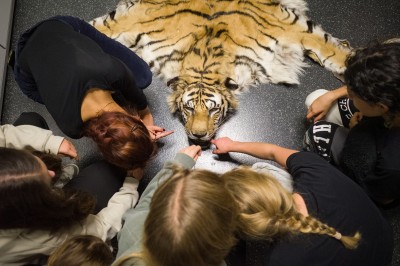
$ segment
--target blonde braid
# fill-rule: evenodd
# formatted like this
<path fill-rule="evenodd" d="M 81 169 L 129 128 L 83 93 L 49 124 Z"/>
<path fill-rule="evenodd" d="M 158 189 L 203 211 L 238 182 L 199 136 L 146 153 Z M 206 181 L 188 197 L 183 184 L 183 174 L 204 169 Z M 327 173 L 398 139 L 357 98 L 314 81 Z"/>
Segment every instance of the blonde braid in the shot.
<path fill-rule="evenodd" d="M 361 235 L 358 231 L 352 236 L 344 236 L 339 232 L 335 229 L 326 224 L 311 216 L 304 216 L 297 212 L 295 214 L 282 221 L 282 224 L 284 224 L 292 231 L 298 231 L 304 233 L 310 233 L 323 235 L 327 235 L 341 241 L 344 246 L 349 249 L 353 249 L 357 248 L 360 238 L 361 240 Z"/>

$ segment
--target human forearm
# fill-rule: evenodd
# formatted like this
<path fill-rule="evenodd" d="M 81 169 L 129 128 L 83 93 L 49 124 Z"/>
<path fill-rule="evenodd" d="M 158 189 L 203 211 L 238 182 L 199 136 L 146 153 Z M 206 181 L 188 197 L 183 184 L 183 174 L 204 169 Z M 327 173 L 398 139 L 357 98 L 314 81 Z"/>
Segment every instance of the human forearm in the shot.
<path fill-rule="evenodd" d="M 318 90 L 310 94 L 307 98 L 305 103 L 308 108 L 306 118 L 315 120 L 313 122 L 323 119 L 327 114 L 332 107 L 339 99 L 347 96 L 347 86 L 343 86 L 337 89 L 329 91 L 323 90 Z"/>
<path fill-rule="evenodd" d="M 269 160 L 273 160 L 274 158 L 274 153 L 273 151 L 276 145 L 271 144 L 267 143 L 255 142 L 247 142 L 233 141 L 228 151 L 229 152 L 236 152 L 243 153 L 262 159 Z"/>
<path fill-rule="evenodd" d="M 109 201 L 107 207 L 101 210 L 97 215 L 102 222 L 107 239 L 114 237 L 117 232 L 119 232 L 122 226 L 122 218 L 126 211 L 134 207 L 138 201 L 139 195 L 137 190 L 139 183 L 137 179 L 130 177 L 126 177 L 123 185 L 118 192 L 113 195 Z"/>
<path fill-rule="evenodd" d="M 286 167 L 286 161 L 289 156 L 297 151 L 281 147 L 277 145 L 268 143 L 252 142 L 236 142 L 234 146 L 237 153 L 238 152 L 245 153 L 252 156 L 262 159 L 267 160 L 271 160 L 277 162 L 280 166 Z"/>
<path fill-rule="evenodd" d="M 50 130 L 46 130 L 41 128 L 29 125 L 14 126 L 12 125 L 2 125 L 0 133 L 0 146 L 3 147 L 19 149 L 30 149 L 45 152 L 45 153 L 58 154 L 60 146 L 64 139 L 63 137 L 58 136 L 54 136 Z"/>
<path fill-rule="evenodd" d="M 284 148 L 274 144 L 269 143 L 257 142 L 246 142 L 234 141 L 228 138 L 222 138 L 211 141 L 217 148 L 212 152 L 216 154 L 221 154 L 229 152 L 238 152 L 247 154 L 261 159 L 274 161 L 281 165 L 281 166 L 286 167 L 286 161 L 289 156 L 297 151 L 295 150 Z"/>
<path fill-rule="evenodd" d="M 323 101 L 329 102 L 331 105 L 341 98 L 347 97 L 348 96 L 347 91 L 347 86 L 345 85 L 340 87 L 339 88 L 328 91 L 324 94 L 319 97 L 320 99 L 315 100 L 318 101 L 322 101 L 323 98 L 325 100 Z"/>
<path fill-rule="evenodd" d="M 330 95 L 331 99 L 333 99 L 333 101 L 336 101 L 341 98 L 348 97 L 347 88 L 347 86 L 345 85 L 341 87 L 334 90 L 328 92 Z"/>

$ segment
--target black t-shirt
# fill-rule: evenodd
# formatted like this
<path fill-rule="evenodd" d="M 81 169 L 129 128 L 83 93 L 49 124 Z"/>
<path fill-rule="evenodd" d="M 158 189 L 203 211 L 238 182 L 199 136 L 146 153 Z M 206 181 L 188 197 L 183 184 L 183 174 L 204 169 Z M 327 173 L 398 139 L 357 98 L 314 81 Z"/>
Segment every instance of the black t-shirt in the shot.
<path fill-rule="evenodd" d="M 290 156 L 287 161 L 288 169 L 294 179 L 294 190 L 304 198 L 309 214 L 339 231 L 343 235 L 352 235 L 357 231 L 361 232 L 362 237 L 358 248 L 354 250 L 346 249 L 340 241 L 326 235 L 308 234 L 300 233 L 292 237 L 286 237 L 273 245 L 266 265 L 309 266 L 316 265 L 320 266 L 325 265 L 373 266 L 390 264 L 393 250 L 393 241 L 391 228 L 378 209 L 358 185 L 316 154 L 309 152 L 299 152 Z"/>
<path fill-rule="evenodd" d="M 19 64 L 24 71 L 32 75 L 36 83 L 41 99 L 59 127 L 67 136 L 74 138 L 80 138 L 82 134 L 81 104 L 85 95 L 89 89 L 94 88 L 121 92 L 128 102 L 134 104 L 139 111 L 147 107 L 147 100 L 141 89 L 136 87 L 131 71 L 119 59 L 107 54 L 92 40 L 76 31 L 69 25 L 63 22 L 55 20 L 51 20 L 41 23 L 30 37 L 19 57 Z"/>

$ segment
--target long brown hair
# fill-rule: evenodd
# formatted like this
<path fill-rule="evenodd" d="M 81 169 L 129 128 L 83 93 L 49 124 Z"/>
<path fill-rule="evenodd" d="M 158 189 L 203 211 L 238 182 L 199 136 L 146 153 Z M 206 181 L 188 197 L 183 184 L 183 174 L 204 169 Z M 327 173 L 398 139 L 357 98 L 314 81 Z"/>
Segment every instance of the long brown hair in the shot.
<path fill-rule="evenodd" d="M 65 191 L 55 188 L 51 188 L 49 183 L 45 181 L 43 174 L 43 170 L 37 158 L 30 153 L 25 151 L 4 148 L 0 148 L 0 197 L 1 201 L 0 208 L 0 229 L 4 229 L 23 228 L 35 230 L 48 230 L 54 232 L 62 229 L 66 229 L 78 222 L 84 220 L 93 210 L 95 205 L 95 201 L 94 197 L 87 193 L 73 190 Z"/>
<path fill-rule="evenodd" d="M 98 116 L 87 121 L 84 126 L 84 135 L 85 135 L 93 139 L 97 144 L 101 152 L 106 160 L 115 165 L 127 170 L 138 168 L 144 168 L 146 164 L 153 156 L 156 152 L 156 145 L 152 140 L 146 127 L 139 118 L 120 112 L 104 112 Z"/>
<path fill-rule="evenodd" d="M 135 258 L 143 260 L 148 265 L 166 266 L 207 265 L 219 265 L 227 255 L 229 251 L 236 242 L 234 234 L 236 229 L 237 211 L 237 206 L 229 192 L 225 190 L 223 181 L 218 175 L 206 170 L 187 170 L 174 167 L 172 177 L 159 187 L 152 198 L 149 214 L 145 222 L 144 231 L 143 249 L 141 253 L 137 253 L 121 259 L 116 265 L 121 265 L 124 261 Z"/>
<path fill-rule="evenodd" d="M 286 234 L 307 233 L 327 235 L 341 241 L 346 248 L 352 249 L 356 248 L 361 237 L 358 232 L 351 236 L 343 236 L 335 229 L 311 216 L 305 216 L 298 212 L 291 193 L 286 190 L 275 178 L 263 173 L 258 173 L 247 167 L 240 167 L 221 175 L 225 181 L 226 187 L 231 193 L 240 207 L 240 213 L 238 221 L 239 232 L 245 237 L 252 239 L 258 239 L 275 240 L 279 237 Z"/>

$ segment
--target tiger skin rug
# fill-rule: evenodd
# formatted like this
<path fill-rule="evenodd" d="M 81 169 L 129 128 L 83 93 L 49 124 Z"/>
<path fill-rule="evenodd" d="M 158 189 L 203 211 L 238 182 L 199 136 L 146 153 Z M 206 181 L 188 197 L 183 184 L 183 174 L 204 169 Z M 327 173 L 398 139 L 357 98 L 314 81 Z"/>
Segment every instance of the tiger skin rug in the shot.
<path fill-rule="evenodd" d="M 98 30 L 128 47 L 146 61 L 155 75 L 161 77 L 172 90 L 167 100 L 171 112 L 180 115 L 189 139 L 198 144 L 206 146 L 224 121 L 237 107 L 236 95 L 253 85 L 269 83 L 299 84 L 299 76 L 306 65 L 303 58 L 307 56 L 339 77 L 345 71 L 345 61 L 351 50 L 347 41 L 336 39 L 307 17 L 307 4 L 302 0 L 121 0 L 114 11 L 89 22 Z"/>

